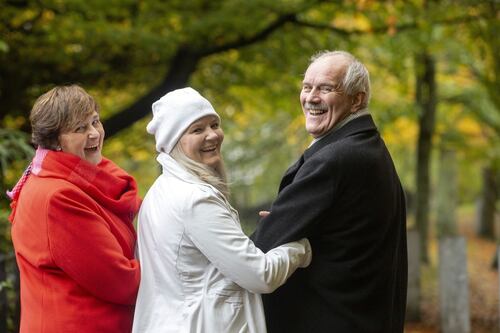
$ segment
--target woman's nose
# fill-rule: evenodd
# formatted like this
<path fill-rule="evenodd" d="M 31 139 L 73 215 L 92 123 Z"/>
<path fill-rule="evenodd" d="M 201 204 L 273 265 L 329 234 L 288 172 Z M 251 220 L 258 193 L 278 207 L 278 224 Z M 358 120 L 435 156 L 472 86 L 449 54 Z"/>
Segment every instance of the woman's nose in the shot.
<path fill-rule="evenodd" d="M 89 134 L 89 138 L 98 138 L 100 134 L 94 126 L 90 126 Z"/>
<path fill-rule="evenodd" d="M 209 140 L 215 140 L 219 139 L 219 135 L 216 131 L 211 128 L 210 128 L 207 133 L 206 139 Z"/>

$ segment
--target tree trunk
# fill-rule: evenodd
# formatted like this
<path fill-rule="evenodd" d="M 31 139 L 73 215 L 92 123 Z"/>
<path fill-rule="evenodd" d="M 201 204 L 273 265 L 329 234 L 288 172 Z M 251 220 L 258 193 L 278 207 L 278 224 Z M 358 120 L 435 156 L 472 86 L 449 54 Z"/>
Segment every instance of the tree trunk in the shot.
<path fill-rule="evenodd" d="M 466 249 L 466 243 L 464 238 L 455 236 L 451 237 L 447 237 L 439 238 L 439 284 L 441 333 L 471 333 L 469 301 L 468 280 Z"/>
<path fill-rule="evenodd" d="M 413 229 L 408 231 L 407 236 L 408 258 L 408 278 L 407 287 L 408 285 L 407 295 L 406 320 L 410 322 L 420 322 L 421 318 L 420 302 L 421 296 L 421 288 L 420 284 L 421 280 L 420 265 L 421 265 L 420 256 L 420 239 L 418 231 Z"/>
<path fill-rule="evenodd" d="M 104 127 L 106 131 L 106 137 L 110 138 L 121 130 L 127 128 L 139 120 L 148 115 L 151 109 L 151 104 L 166 93 L 172 90 L 186 86 L 190 77 L 194 72 L 199 62 L 206 57 L 233 49 L 241 48 L 255 43 L 264 40 L 277 30 L 287 23 L 297 21 L 297 13 L 289 13 L 279 16 L 266 27 L 252 35 L 242 34 L 240 37 L 221 45 L 217 45 L 214 41 L 206 41 L 206 45 L 196 46 L 188 45 L 180 46 L 175 55 L 169 63 L 169 71 L 160 85 L 156 87 L 129 107 L 122 110 L 104 121 Z"/>
<path fill-rule="evenodd" d="M 443 147 L 440 150 L 439 176 L 436 193 L 437 211 L 437 229 L 438 237 L 453 236 L 457 234 L 456 216 L 457 200 L 457 174 L 456 155 L 454 150 Z"/>
<path fill-rule="evenodd" d="M 121 130 L 130 126 L 139 120 L 151 113 L 151 104 L 168 92 L 187 85 L 189 78 L 196 69 L 198 63 L 202 56 L 185 48 L 180 48 L 170 63 L 170 67 L 169 71 L 162 82 L 136 101 L 132 105 L 116 114 L 105 120 L 103 125 L 106 132 L 106 138 L 110 138 Z"/>
<path fill-rule="evenodd" d="M 432 145 L 432 136 L 435 128 L 436 100 L 437 91 L 435 80 L 435 66 L 433 57 L 427 53 L 424 53 L 416 56 L 416 105 L 419 112 L 419 132 L 417 148 L 416 192 L 415 222 L 421 238 L 421 259 L 424 263 L 428 262 L 429 213 L 430 179 L 430 161 Z"/>
<path fill-rule="evenodd" d="M 498 259 L 500 252 L 500 246 L 497 246 L 496 252 L 496 256 Z M 500 326 L 500 307 L 498 307 L 499 313 L 498 312 L 499 316 L 499 328 Z M 498 283 L 500 286 L 500 274 L 496 274 L 498 275 Z M 498 295 L 500 300 L 500 287 L 499 290 L 499 295 L 498 293 L 497 297 Z"/>
<path fill-rule="evenodd" d="M 495 239 L 495 223 L 496 203 L 498 196 L 498 181 L 494 167 L 489 166 L 482 169 L 482 191 L 479 200 L 477 219 L 477 230 L 478 236 L 488 239 L 493 240 Z"/>

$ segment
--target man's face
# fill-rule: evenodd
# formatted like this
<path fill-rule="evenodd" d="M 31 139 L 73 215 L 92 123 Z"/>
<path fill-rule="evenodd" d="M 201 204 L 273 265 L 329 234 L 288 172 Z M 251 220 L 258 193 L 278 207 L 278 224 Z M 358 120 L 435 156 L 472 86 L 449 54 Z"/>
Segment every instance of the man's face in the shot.
<path fill-rule="evenodd" d="M 306 120 L 306 131 L 315 138 L 323 136 L 338 123 L 342 120 L 352 111 L 353 107 L 352 99 L 343 92 L 341 85 L 348 63 L 345 58 L 341 56 L 330 56 L 324 58 L 318 59 L 309 66 L 304 76 L 303 84 L 300 96 L 300 100 Z"/>

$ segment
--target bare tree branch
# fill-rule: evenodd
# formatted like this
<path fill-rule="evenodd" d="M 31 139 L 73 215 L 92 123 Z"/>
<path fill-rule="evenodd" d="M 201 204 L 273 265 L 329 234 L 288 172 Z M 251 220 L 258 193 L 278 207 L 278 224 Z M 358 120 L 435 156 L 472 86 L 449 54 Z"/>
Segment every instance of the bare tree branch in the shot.
<path fill-rule="evenodd" d="M 232 49 L 240 48 L 245 46 L 250 45 L 265 39 L 271 34 L 275 31 L 280 28 L 288 22 L 296 22 L 296 12 L 291 14 L 286 14 L 277 18 L 277 19 L 261 31 L 252 36 L 245 36 L 238 39 L 234 41 L 229 42 L 226 44 L 205 49 L 204 51 L 199 54 L 202 56 L 208 56 L 214 54 L 223 52 Z"/>
<path fill-rule="evenodd" d="M 290 13 L 279 16 L 275 21 L 270 23 L 267 27 L 251 36 L 243 36 L 238 39 L 225 44 L 209 48 L 192 49 L 188 46 L 180 47 L 170 62 L 169 70 L 161 83 L 128 107 L 110 117 L 104 121 L 104 126 L 106 130 L 106 137 L 109 138 L 141 119 L 149 114 L 152 103 L 166 93 L 172 90 L 186 86 L 192 73 L 196 70 L 199 61 L 205 57 L 232 49 L 240 48 L 260 41 L 265 39 L 275 31 L 288 22 L 294 22 L 296 19 L 296 13 Z"/>
<path fill-rule="evenodd" d="M 416 22 L 412 22 L 404 23 L 393 26 L 387 25 L 376 27 L 369 29 L 343 29 L 327 24 L 315 23 L 297 19 L 293 23 L 299 26 L 330 31 L 346 37 L 353 35 L 371 34 L 385 33 L 391 29 L 397 32 L 401 32 L 418 28 L 420 23 Z M 473 22 L 482 19 L 490 19 L 492 18 L 485 15 L 471 15 L 467 16 L 463 16 L 430 22 L 431 25 L 450 25 Z"/>
<path fill-rule="evenodd" d="M 241 48 L 258 42 L 265 39 L 275 31 L 282 27 L 287 23 L 298 23 L 297 15 L 302 12 L 321 3 L 330 2 L 329 0 L 317 0 L 315 1 L 307 1 L 302 7 L 298 8 L 293 12 L 289 12 L 278 16 L 275 20 L 262 30 L 250 36 L 243 36 L 233 41 L 228 42 L 228 43 L 204 49 L 200 54 L 202 56 L 206 56 L 226 51 L 232 49 Z"/>
<path fill-rule="evenodd" d="M 195 48 L 191 46 L 180 47 L 170 62 L 169 70 L 161 83 L 131 105 L 118 113 L 105 120 L 104 124 L 108 138 L 131 125 L 149 114 L 151 104 L 157 99 L 167 92 L 184 86 L 187 84 L 191 75 L 196 69 L 199 62 L 204 58 L 211 55 L 224 52 L 233 49 L 238 49 L 261 41 L 267 38 L 274 32 L 281 28 L 288 23 L 316 29 L 324 29 L 332 31 L 345 37 L 352 35 L 387 32 L 390 26 L 383 26 L 368 30 L 347 30 L 324 24 L 319 24 L 305 21 L 298 18 L 298 13 L 302 12 L 308 8 L 324 2 L 330 2 L 327 0 L 317 0 L 306 4 L 295 12 L 291 12 L 280 15 L 263 29 L 249 36 L 243 36 L 227 43 L 210 47 L 203 47 Z M 435 24 L 455 24 L 473 21 L 482 18 L 481 16 L 465 16 L 432 22 Z M 396 31 L 403 31 L 418 28 L 418 22 L 411 22 L 395 26 Z"/>

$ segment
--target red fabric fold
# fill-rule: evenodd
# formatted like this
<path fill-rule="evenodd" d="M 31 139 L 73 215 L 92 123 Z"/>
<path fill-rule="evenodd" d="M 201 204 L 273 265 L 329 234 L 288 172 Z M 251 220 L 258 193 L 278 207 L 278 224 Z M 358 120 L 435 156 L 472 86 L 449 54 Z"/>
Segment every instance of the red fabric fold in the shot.
<path fill-rule="evenodd" d="M 132 222 L 140 204 L 135 180 L 123 170 L 105 158 L 98 165 L 94 165 L 74 155 L 61 152 L 39 149 L 33 158 L 31 172 L 16 185 L 12 203 L 13 210 L 10 217 L 12 224 L 11 233 L 21 277 L 21 333 L 36 332 L 44 333 L 55 332 L 103 332 L 118 333 L 131 331 L 134 308 L 140 277 L 140 266 L 134 256 L 136 233 Z"/>
<path fill-rule="evenodd" d="M 13 194 L 11 205 L 12 212 L 8 220 L 13 221 L 19 196 L 22 191 L 22 187 L 28 178 L 33 174 L 42 178 L 53 178 L 66 180 L 77 186 L 83 191 L 88 194 L 100 205 L 106 209 L 111 211 L 122 219 L 128 222 L 132 221 L 140 205 L 140 200 L 137 196 L 137 185 L 133 177 L 129 175 L 111 161 L 103 157 L 101 162 L 96 166 L 86 161 L 75 155 L 57 151 L 53 151 L 42 149 L 38 149 L 30 166 L 24 174 L 12 192 Z"/>

